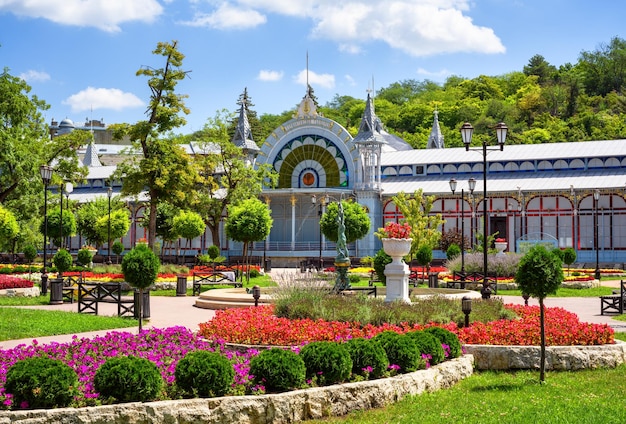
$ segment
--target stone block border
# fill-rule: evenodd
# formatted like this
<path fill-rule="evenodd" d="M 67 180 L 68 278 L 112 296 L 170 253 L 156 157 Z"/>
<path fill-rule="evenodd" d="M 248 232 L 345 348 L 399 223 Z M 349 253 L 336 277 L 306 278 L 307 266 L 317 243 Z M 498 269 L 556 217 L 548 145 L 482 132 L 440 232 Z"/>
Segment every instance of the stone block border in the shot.
<path fill-rule="evenodd" d="M 388 378 L 308 389 L 276 394 L 249 396 L 234 396 L 215 398 L 165 401 L 146 403 L 131 403 L 94 407 L 23 411 L 0 411 L 0 424 L 18 423 L 23 424 L 61 423 L 68 424 L 116 424 L 139 423 L 164 424 L 183 423 L 232 423 L 251 424 L 272 423 L 276 424 L 289 423 L 332 416 L 341 416 L 353 411 L 382 407 L 408 396 L 450 387 L 473 373 L 473 355 L 465 355 L 459 358 L 439 364 L 428 369 Z"/>
<path fill-rule="evenodd" d="M 611 368 L 615 367 L 626 362 L 626 343 L 616 339 L 615 344 L 609 345 L 583 346 L 546 346 L 546 370 L 578 370 L 592 368 L 600 368 L 604 367 Z M 465 352 L 474 356 L 476 370 L 506 370 L 539 369 L 540 365 L 540 346 L 505 346 L 483 345 L 464 345 Z"/>

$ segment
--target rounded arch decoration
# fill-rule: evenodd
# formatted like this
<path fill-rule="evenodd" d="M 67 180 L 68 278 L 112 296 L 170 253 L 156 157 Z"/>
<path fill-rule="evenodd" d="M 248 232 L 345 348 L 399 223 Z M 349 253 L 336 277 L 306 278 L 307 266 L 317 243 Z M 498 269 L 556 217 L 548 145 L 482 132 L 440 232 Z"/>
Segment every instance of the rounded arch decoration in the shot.
<path fill-rule="evenodd" d="M 347 162 L 341 150 L 331 141 L 320 135 L 301 135 L 292 139 L 283 146 L 274 159 L 273 167 L 279 175 L 278 188 L 308 188 L 331 187 L 349 187 L 349 171 Z"/>

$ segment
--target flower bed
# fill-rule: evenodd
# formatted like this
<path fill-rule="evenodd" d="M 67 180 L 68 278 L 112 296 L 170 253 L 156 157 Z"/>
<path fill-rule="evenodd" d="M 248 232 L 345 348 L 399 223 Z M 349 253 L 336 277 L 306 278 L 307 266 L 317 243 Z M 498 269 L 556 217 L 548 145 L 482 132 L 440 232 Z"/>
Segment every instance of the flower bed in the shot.
<path fill-rule="evenodd" d="M 0 274 L 0 290 L 22 288 L 33 288 L 33 282 L 19 277 L 4 274 Z"/>
<path fill-rule="evenodd" d="M 411 330 L 419 330 L 425 327 L 420 325 L 411 326 L 407 325 L 399 326 L 387 324 L 380 326 L 367 325 L 363 326 L 355 322 L 342 322 L 304 319 L 292 320 L 273 316 L 273 304 L 254 308 L 245 308 L 217 311 L 215 317 L 207 323 L 200 324 L 200 333 L 206 337 L 216 337 L 232 343 L 259 345 L 298 345 L 308 341 L 329 340 L 343 340 L 359 337 L 372 337 L 382 331 L 391 330 L 402 333 Z M 458 328 L 453 322 L 442 327 L 457 333 L 462 343 L 471 344 L 518 345 L 539 345 L 539 307 L 533 306 L 505 305 L 518 315 L 520 319 L 510 320 L 500 320 L 488 323 L 473 323 L 468 329 Z M 607 325 L 581 323 L 576 315 L 561 308 L 546 308 L 546 327 L 549 334 L 547 341 L 548 345 L 594 345 L 614 343 L 614 331 Z"/>
<path fill-rule="evenodd" d="M 110 357 L 132 355 L 148 359 L 155 363 L 160 371 L 166 385 L 171 391 L 176 364 L 190 351 L 199 349 L 215 351 L 220 346 L 199 338 L 184 327 L 173 327 L 165 329 L 152 329 L 136 334 L 125 332 L 111 332 L 104 336 L 95 337 L 91 339 L 74 337 L 71 343 L 56 343 L 41 345 L 34 341 L 32 345 L 21 345 L 9 350 L 0 350 L 0 403 L 6 407 L 11 405 L 11 395 L 4 392 L 4 385 L 8 368 L 19 360 L 37 356 L 46 356 L 63 361 L 78 373 L 80 395 L 76 400 L 78 406 L 94 405 L 98 394 L 94 391 L 93 380 L 97 368 Z M 243 394 L 250 380 L 249 371 L 249 359 L 258 352 L 251 350 L 244 353 L 225 351 L 224 353 L 233 364 L 235 371 L 235 385 L 234 392 Z"/>

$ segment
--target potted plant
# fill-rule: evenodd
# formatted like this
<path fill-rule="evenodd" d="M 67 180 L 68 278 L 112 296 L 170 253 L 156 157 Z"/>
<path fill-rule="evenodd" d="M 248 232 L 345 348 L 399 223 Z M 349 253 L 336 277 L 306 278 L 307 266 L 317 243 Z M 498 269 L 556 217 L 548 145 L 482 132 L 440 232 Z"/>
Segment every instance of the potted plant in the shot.
<path fill-rule="evenodd" d="M 384 228 L 379 228 L 375 235 L 379 237 L 383 244 L 383 249 L 392 259 L 392 263 L 397 264 L 402 264 L 402 258 L 410 252 L 412 240 L 410 237 L 411 231 L 411 226 L 407 223 L 400 224 L 395 222 L 387 222 Z"/>
<path fill-rule="evenodd" d="M 497 255 L 502 255 L 505 249 L 507 248 L 508 244 L 506 239 L 504 238 L 496 238 L 495 241 L 495 247 L 497 251 Z"/>

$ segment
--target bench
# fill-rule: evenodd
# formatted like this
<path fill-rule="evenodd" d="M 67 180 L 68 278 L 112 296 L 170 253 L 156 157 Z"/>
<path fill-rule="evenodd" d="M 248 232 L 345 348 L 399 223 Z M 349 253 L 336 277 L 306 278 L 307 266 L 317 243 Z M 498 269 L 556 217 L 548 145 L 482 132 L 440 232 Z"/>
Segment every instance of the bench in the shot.
<path fill-rule="evenodd" d="M 90 283 L 78 282 L 78 313 L 92 313 L 98 316 L 98 305 L 101 303 L 112 303 L 117 305 L 117 315 L 121 317 L 127 315 L 134 317 L 134 311 L 135 301 L 133 296 L 123 296 L 122 287 L 122 283 Z"/>
<path fill-rule="evenodd" d="M 621 280 L 619 294 L 615 290 L 613 295 L 600 296 L 601 306 L 601 315 L 605 315 L 605 313 L 611 313 L 624 314 L 624 305 L 626 302 L 626 282 L 623 280 Z"/>
<path fill-rule="evenodd" d="M 242 283 L 236 281 L 236 273 L 233 271 L 225 271 L 219 270 L 215 271 L 207 270 L 199 270 L 201 271 L 193 270 L 193 282 L 192 291 L 194 296 L 198 296 L 202 290 L 203 285 L 211 286 L 220 285 L 232 285 L 235 287 L 243 287 Z"/>
<path fill-rule="evenodd" d="M 363 291 L 367 295 L 374 295 L 374 297 L 377 297 L 377 287 L 375 286 L 370 286 L 366 287 L 349 287 L 338 291 L 338 294 L 344 294 L 344 292 L 359 291 Z"/>
<path fill-rule="evenodd" d="M 373 270 L 371 272 L 370 270 L 370 274 L 368 282 L 368 286 L 373 287 L 374 287 L 375 283 L 382 283 L 382 281 L 378 278 L 378 274 Z"/>
<path fill-rule="evenodd" d="M 78 283 L 82 283 L 82 277 L 68 276 L 63 280 L 62 296 L 63 302 L 75 303 L 74 302 L 75 295 L 78 289 Z"/>

